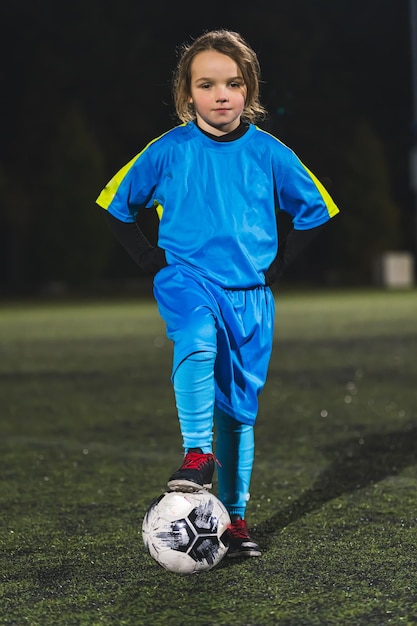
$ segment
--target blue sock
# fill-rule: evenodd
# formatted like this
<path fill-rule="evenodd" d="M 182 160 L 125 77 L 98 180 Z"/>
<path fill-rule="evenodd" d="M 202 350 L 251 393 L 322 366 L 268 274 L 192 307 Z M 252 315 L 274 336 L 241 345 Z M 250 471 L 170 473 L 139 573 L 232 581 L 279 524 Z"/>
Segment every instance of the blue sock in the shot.
<path fill-rule="evenodd" d="M 247 503 L 250 497 L 249 490 L 254 457 L 254 426 L 241 423 L 216 407 L 215 411 L 216 435 L 216 456 L 220 464 L 217 468 L 218 482 L 218 496 L 227 509 L 230 515 L 237 515 L 244 519 Z"/>
<path fill-rule="evenodd" d="M 215 352 L 195 352 L 182 361 L 175 372 L 173 379 L 174 392 L 185 453 L 191 448 L 201 448 L 203 453 L 211 453 L 213 437 L 213 416 L 215 396 L 214 367 L 216 356 Z"/>

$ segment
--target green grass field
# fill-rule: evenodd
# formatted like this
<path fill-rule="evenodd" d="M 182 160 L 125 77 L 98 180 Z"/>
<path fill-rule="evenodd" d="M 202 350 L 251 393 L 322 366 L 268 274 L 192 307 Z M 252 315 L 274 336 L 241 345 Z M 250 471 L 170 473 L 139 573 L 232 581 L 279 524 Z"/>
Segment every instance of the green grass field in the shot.
<path fill-rule="evenodd" d="M 256 456 L 248 515 L 249 524 L 264 553 L 261 558 L 238 562 L 225 559 L 213 571 L 185 577 L 165 572 L 145 553 L 140 534 L 142 517 L 150 502 L 165 489 L 166 478 L 181 462 L 181 443 L 170 381 L 171 349 L 154 304 L 140 301 L 60 304 L 3 304 L 0 311 L 0 355 L 1 579 L 0 624 L 23 626 L 121 625 L 206 626 L 295 626 L 417 624 L 417 292 L 356 291 L 300 294 L 282 292 L 277 295 L 276 341 L 267 385 L 262 396 L 256 434 Z"/>

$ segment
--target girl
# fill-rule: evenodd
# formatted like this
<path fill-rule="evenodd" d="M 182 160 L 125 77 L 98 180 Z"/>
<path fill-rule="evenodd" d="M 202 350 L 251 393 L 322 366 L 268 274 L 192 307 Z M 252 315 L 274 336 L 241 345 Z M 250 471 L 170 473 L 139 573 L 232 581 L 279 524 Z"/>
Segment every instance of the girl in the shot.
<path fill-rule="evenodd" d="M 257 557 L 262 552 L 250 536 L 245 519 L 254 454 L 254 426 L 258 409 L 258 397 L 265 383 L 272 347 L 274 324 L 274 300 L 270 285 L 338 210 L 327 191 L 289 148 L 253 124 L 266 114 L 259 100 L 260 68 L 256 54 L 238 33 L 220 30 L 205 33 L 182 50 L 174 77 L 173 92 L 177 116 L 182 123 L 151 142 L 113 177 L 97 199 L 119 241 L 143 270 L 154 274 L 154 294 L 169 337 L 174 345 L 172 379 L 185 456 L 182 465 L 167 481 L 170 490 L 191 491 L 210 488 L 217 459 L 218 495 L 230 513 L 232 523 L 229 529 L 229 557 Z M 136 220 L 139 210 L 156 208 L 160 217 L 158 246 L 152 247 L 138 227 Z M 293 220 L 293 228 L 278 252 L 277 208 L 287 212 Z M 213 453 L 213 427 L 216 431 L 216 458 Z"/>

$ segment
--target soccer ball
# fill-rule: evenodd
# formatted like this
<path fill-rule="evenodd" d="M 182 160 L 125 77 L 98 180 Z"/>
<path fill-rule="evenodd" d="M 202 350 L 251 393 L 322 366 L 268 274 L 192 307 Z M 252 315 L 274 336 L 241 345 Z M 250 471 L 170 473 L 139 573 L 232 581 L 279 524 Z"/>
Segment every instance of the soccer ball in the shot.
<path fill-rule="evenodd" d="M 224 534 L 230 522 L 229 514 L 224 506 L 217 497 L 207 491 L 203 490 L 199 492 L 186 493 L 178 492 L 165 492 L 150 506 L 145 515 L 142 526 L 142 535 L 145 546 L 148 552 L 161 566 L 170 571 L 182 574 L 189 574 L 211 569 L 218 564 L 225 555 L 228 547 L 224 539 Z"/>

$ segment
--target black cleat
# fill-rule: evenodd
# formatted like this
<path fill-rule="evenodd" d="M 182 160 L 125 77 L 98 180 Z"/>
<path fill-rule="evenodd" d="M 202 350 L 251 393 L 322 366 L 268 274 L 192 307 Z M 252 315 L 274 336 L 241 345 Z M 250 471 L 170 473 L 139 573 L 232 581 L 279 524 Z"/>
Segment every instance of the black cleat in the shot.
<path fill-rule="evenodd" d="M 240 518 L 238 518 L 230 524 L 226 532 L 225 540 L 229 547 L 227 554 L 227 557 L 231 558 L 240 557 L 257 557 L 261 556 L 261 551 L 258 545 L 253 541 L 248 532 L 246 521 Z"/>
<path fill-rule="evenodd" d="M 187 453 L 181 466 L 169 479 L 167 485 L 170 490 L 175 491 L 191 492 L 200 491 L 203 489 L 211 489 L 212 485 L 212 481 L 215 465 L 215 458 L 212 453 L 203 454 L 199 448 L 199 452 L 191 451 Z"/>

